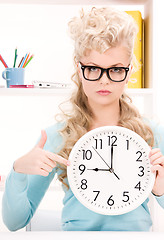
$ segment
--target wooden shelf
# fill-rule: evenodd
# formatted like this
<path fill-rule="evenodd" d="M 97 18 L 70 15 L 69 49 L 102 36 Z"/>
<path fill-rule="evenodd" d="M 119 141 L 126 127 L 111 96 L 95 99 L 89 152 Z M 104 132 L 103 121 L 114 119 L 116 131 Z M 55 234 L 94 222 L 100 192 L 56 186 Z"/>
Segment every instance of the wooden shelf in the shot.
<path fill-rule="evenodd" d="M 1 88 L 0 91 L 0 96 L 52 96 L 66 94 L 66 95 L 71 92 L 71 88 L 59 89 L 48 89 L 42 88 L 44 89 L 36 88 L 21 88 L 23 89 L 17 88 L 12 89 L 8 88 Z"/>

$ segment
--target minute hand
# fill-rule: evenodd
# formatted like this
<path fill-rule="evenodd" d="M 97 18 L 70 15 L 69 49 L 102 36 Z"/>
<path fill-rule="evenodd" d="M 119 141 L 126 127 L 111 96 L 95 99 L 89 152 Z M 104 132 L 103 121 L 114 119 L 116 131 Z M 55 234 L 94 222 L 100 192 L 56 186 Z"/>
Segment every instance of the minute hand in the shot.
<path fill-rule="evenodd" d="M 113 171 L 113 144 L 111 147 L 111 168 Z"/>

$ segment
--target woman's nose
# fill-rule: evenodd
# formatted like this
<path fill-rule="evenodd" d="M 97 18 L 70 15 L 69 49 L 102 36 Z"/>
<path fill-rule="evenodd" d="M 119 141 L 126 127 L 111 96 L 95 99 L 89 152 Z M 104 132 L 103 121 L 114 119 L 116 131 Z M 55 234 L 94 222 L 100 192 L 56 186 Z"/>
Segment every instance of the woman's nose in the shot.
<path fill-rule="evenodd" d="M 109 84 L 110 82 L 110 80 L 107 75 L 107 72 L 103 72 L 103 73 L 100 79 L 100 83 L 103 84 Z"/>

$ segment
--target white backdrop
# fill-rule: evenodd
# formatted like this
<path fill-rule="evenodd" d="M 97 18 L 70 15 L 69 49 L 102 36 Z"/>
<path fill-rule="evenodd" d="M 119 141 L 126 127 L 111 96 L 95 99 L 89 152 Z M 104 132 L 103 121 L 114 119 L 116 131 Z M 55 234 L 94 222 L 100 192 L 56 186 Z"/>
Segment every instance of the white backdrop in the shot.
<path fill-rule="evenodd" d="M 67 5 L 53 5 L 35 4 L 29 5 L 24 4 L 20 5 L 14 4 L 0 4 L 0 30 L 1 34 L 0 39 L 0 53 L 3 57 L 9 67 L 13 67 L 15 49 L 17 46 L 18 52 L 17 64 L 25 54 L 29 52 L 35 56 L 25 69 L 25 79 L 26 83 L 30 83 L 34 80 L 62 82 L 71 83 L 70 79 L 73 72 L 73 44 L 68 34 L 68 29 L 67 25 L 69 20 L 73 17 L 80 14 L 78 13 L 83 6 L 84 10 L 93 6 Z M 56 96 L 35 96 L 37 97 L 31 96 L 0 96 L 0 144 L 1 148 L 0 155 L 0 174 L 6 174 L 9 170 L 11 165 L 16 158 L 30 149 L 35 143 L 40 134 L 40 130 L 53 122 L 53 118 L 58 110 L 58 103 L 64 100 L 64 97 L 57 100 Z M 117 6 L 117 7 L 124 10 L 139 10 L 143 13 L 143 6 L 124 6 Z M 5 83 L 1 76 L 1 72 L 5 69 L 0 61 L 0 85 L 4 85 Z"/>

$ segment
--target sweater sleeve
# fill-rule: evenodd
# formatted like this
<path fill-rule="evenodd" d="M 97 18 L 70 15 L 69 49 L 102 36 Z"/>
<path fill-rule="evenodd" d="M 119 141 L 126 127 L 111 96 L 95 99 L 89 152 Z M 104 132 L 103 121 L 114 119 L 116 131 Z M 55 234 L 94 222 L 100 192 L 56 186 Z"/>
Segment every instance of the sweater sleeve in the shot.
<path fill-rule="evenodd" d="M 6 181 L 5 187 L 5 191 L 3 196 L 2 205 L 2 214 L 3 220 L 8 229 L 12 231 L 15 231 L 26 226 L 27 225 L 34 214 L 46 191 L 49 185 L 52 180 L 54 175 L 54 171 L 50 173 L 48 177 L 44 177 L 37 175 L 29 175 L 18 173 L 17 173 L 12 169 Z"/>
<path fill-rule="evenodd" d="M 155 197 L 160 206 L 164 209 L 164 195 L 162 196 L 157 197 L 159 196 L 157 196 Z"/>
<path fill-rule="evenodd" d="M 15 231 L 26 226 L 34 214 L 41 201 L 45 194 L 56 172 L 56 168 L 54 168 L 52 172 L 46 177 L 38 175 L 28 175 L 15 172 L 13 168 L 7 178 L 5 185 L 5 190 L 3 195 L 2 204 L 2 213 L 3 221 L 10 231 Z M 52 127 L 46 129 L 47 135 L 47 140 L 44 149 L 53 152 L 57 152 L 58 147 L 62 146 L 62 141 L 61 137 L 57 131 L 56 124 Z"/>

